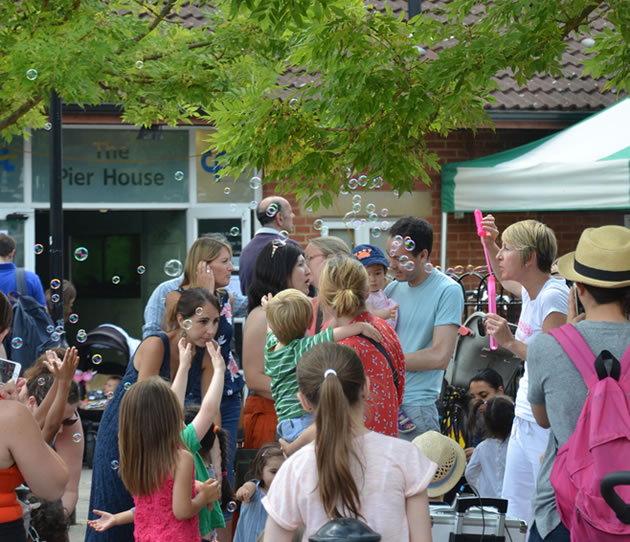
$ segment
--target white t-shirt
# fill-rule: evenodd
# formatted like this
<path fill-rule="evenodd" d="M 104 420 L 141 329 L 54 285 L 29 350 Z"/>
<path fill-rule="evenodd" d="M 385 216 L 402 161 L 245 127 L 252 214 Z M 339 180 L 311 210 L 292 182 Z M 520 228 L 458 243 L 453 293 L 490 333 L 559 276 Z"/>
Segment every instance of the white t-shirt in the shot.
<path fill-rule="evenodd" d="M 550 278 L 544 285 L 534 300 L 530 299 L 526 289 L 522 287 L 522 308 L 517 331 L 515 335 L 516 339 L 528 345 L 535 337 L 543 333 L 542 328 L 544 320 L 549 314 L 556 312 L 567 314 L 568 310 L 568 298 L 569 290 L 564 280 Z M 536 423 L 527 397 L 528 387 L 528 376 L 527 363 L 525 363 L 525 371 L 520 380 L 515 403 L 515 415 L 531 422 Z"/>
<path fill-rule="evenodd" d="M 507 449 L 509 438 L 503 441 L 492 438 L 488 438 L 480 443 L 474 450 L 469 462 L 466 467 L 465 476 L 468 483 L 476 489 L 481 497 L 496 498 L 500 498 L 502 490 L 505 467 Z"/>
<path fill-rule="evenodd" d="M 363 476 L 356 463 L 351 467 L 359 490 L 363 520 L 382 537 L 382 542 L 404 542 L 409 540 L 409 531 L 405 504 L 406 499 L 421 492 L 427 488 L 438 466 L 424 456 L 415 445 L 405 441 L 373 432 L 354 438 L 354 444 L 364 467 Z M 301 524 L 305 526 L 303 542 L 313 535 L 329 520 L 321 503 L 317 486 L 318 478 L 314 442 L 292 455 L 280 468 L 267 495 L 262 502 L 270 517 L 285 530 L 293 530 Z"/>

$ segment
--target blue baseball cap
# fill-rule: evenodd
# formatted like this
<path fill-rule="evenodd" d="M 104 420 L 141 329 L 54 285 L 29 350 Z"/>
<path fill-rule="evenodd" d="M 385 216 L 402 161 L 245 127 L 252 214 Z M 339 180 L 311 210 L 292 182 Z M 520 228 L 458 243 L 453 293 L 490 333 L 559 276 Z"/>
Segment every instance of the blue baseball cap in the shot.
<path fill-rule="evenodd" d="M 367 244 L 362 244 L 354 247 L 352 254 L 356 258 L 367 268 L 371 265 L 378 264 L 385 266 L 387 268 L 389 267 L 389 263 L 387 259 L 379 248 L 373 245 Z"/>

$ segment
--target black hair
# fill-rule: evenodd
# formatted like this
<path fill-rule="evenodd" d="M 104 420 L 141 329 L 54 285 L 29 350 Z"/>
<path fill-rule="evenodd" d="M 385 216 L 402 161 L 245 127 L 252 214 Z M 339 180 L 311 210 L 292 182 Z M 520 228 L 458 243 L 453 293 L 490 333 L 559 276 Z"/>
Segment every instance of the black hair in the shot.
<path fill-rule="evenodd" d="M 609 303 L 621 302 L 623 311 L 627 318 L 630 314 L 630 286 L 618 288 L 614 288 L 598 287 L 583 283 L 582 283 L 585 288 L 593 298 L 598 305 L 610 304 Z"/>
<path fill-rule="evenodd" d="M 273 222 L 278 214 L 283 212 L 283 207 L 280 201 L 273 199 L 263 209 L 262 202 L 258 206 L 256 212 L 256 216 L 261 225 L 264 226 Z M 274 212 L 270 212 L 269 209 L 274 204 L 276 211 Z"/>
<path fill-rule="evenodd" d="M 487 437 L 494 438 L 504 441 L 510 436 L 514 415 L 514 404 L 510 398 L 504 395 L 497 395 L 492 397 L 487 401 L 485 410 L 483 415 L 485 424 Z"/>
<path fill-rule="evenodd" d="M 415 242 L 415 248 L 410 252 L 415 256 L 426 249 L 429 255 L 432 253 L 433 233 L 431 225 L 424 219 L 416 217 L 408 216 L 399 219 L 393 224 L 389 231 L 389 236 L 392 237 L 399 235 L 403 237 L 409 237 Z"/>
<path fill-rule="evenodd" d="M 495 370 L 491 368 L 486 368 L 481 370 L 470 379 L 469 386 L 471 382 L 483 381 L 487 383 L 494 389 L 498 391 L 499 387 L 503 387 L 504 385 L 502 376 Z"/>
<path fill-rule="evenodd" d="M 252 310 L 261 304 L 261 298 L 268 293 L 275 295 L 288 287 L 288 281 L 299 257 L 304 255 L 303 251 L 296 243 L 279 240 L 273 240 L 266 244 L 257 257 L 254 268 L 250 285 L 248 289 L 248 311 Z"/>

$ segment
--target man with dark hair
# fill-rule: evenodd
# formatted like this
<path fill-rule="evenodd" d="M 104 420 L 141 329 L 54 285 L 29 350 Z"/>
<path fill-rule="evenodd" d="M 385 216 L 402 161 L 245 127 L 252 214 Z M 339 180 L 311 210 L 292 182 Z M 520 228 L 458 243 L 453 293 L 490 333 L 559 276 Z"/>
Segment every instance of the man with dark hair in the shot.
<path fill-rule="evenodd" d="M 239 276 L 242 293 L 246 296 L 251 279 L 256 258 L 266 244 L 275 239 L 284 238 L 283 231 L 292 234 L 294 214 L 290 203 L 284 197 L 272 196 L 263 199 L 257 207 L 256 216 L 262 226 L 256 233 L 250 242 L 242 249 L 239 262 Z M 292 240 L 288 239 L 290 241 L 300 245 Z"/>
<path fill-rule="evenodd" d="M 398 321 L 397 330 L 406 360 L 405 390 L 402 408 L 407 417 L 417 426 L 412 432 L 400 433 L 400 437 L 410 440 L 429 430 L 440 431 L 436 404 L 441 388 L 444 371 L 447 367 L 453 352 L 462 315 L 464 303 L 461 287 L 453 280 L 432 267 L 430 262 L 433 240 L 432 228 L 426 220 L 414 217 L 402 217 L 391 227 L 387 244 L 390 267 L 395 279 L 385 290 L 386 295 L 398 303 Z"/>
<path fill-rule="evenodd" d="M 16 272 L 16 267 L 13 262 L 16 250 L 16 242 L 12 237 L 4 233 L 0 233 L 0 291 L 4 292 L 8 297 L 11 292 L 17 291 Z M 26 292 L 20 292 L 35 298 L 41 305 L 46 306 L 46 300 L 41 282 L 38 276 L 31 271 L 25 270 Z"/>

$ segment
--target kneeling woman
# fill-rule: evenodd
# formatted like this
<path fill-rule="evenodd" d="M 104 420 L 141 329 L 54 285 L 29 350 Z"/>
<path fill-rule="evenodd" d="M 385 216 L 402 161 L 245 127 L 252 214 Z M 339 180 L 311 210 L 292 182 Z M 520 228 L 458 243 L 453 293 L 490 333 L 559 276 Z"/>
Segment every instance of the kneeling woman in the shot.
<path fill-rule="evenodd" d="M 265 529 L 265 541 L 290 542 L 298 525 L 305 525 L 305 538 L 311 536 L 331 518 L 352 517 L 360 519 L 381 535 L 383 541 L 412 542 L 430 540 L 431 528 L 426 490 L 436 469 L 436 464 L 427 459 L 412 443 L 368 431 L 363 422 L 364 402 L 369 393 L 369 383 L 358 355 L 349 347 L 333 343 L 322 343 L 302 356 L 297 369 L 300 400 L 305 409 L 314 412 L 317 439 L 291 456 L 278 472 L 263 504 L 269 516 Z"/>

